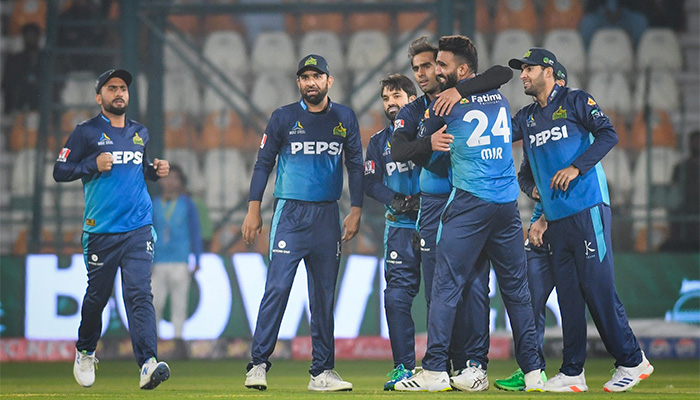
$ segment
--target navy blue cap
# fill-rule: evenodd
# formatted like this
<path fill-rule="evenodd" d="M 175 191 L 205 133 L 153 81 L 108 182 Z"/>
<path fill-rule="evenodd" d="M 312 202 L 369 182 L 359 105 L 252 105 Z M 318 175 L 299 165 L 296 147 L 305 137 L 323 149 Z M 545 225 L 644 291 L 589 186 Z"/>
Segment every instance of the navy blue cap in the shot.
<path fill-rule="evenodd" d="M 329 67 L 327 62 L 324 57 L 316 54 L 309 54 L 302 59 L 299 63 L 297 73 L 296 71 L 297 76 L 302 74 L 305 71 L 309 69 L 313 69 L 325 74 L 330 75 L 329 71 Z"/>
<path fill-rule="evenodd" d="M 521 70 L 523 64 L 532 65 L 539 65 L 545 67 L 551 67 L 554 69 L 557 62 L 556 56 L 551 52 L 543 48 L 534 47 L 528 50 L 522 58 L 514 58 L 509 61 L 508 65 L 512 68 L 517 70 Z"/>
<path fill-rule="evenodd" d="M 98 95 L 102 86 L 108 81 L 112 78 L 117 77 L 122 79 L 126 83 L 127 87 L 131 84 L 132 80 L 132 75 L 128 71 L 119 69 L 111 69 L 106 71 L 99 76 L 95 84 L 95 90 Z"/>
<path fill-rule="evenodd" d="M 557 61 L 554 67 L 554 72 L 555 80 L 559 80 L 560 79 L 564 81 L 564 82 L 565 87 L 568 83 L 568 80 L 567 71 L 563 64 L 561 62 Z"/>

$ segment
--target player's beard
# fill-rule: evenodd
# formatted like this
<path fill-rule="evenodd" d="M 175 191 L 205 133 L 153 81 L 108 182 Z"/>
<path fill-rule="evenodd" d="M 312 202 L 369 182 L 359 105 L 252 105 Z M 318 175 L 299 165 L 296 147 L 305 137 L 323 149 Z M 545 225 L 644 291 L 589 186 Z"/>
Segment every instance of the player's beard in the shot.
<path fill-rule="evenodd" d="M 524 92 L 526 95 L 537 96 L 539 95 L 540 91 L 542 91 L 544 87 L 544 82 L 543 75 L 541 72 L 540 75 L 534 78 L 530 79 L 530 88 L 524 88 Z"/>
<path fill-rule="evenodd" d="M 109 104 L 104 105 L 104 110 L 114 115 L 122 115 L 126 112 L 128 105 L 126 104 L 122 107 L 115 107 L 113 103 L 109 103 Z"/>
<path fill-rule="evenodd" d="M 309 95 L 304 91 L 301 92 L 303 100 L 308 103 L 313 105 L 317 105 L 321 103 L 326 96 L 328 92 L 328 87 L 324 88 L 318 87 L 317 89 L 318 93 L 313 95 Z"/>
<path fill-rule="evenodd" d="M 451 74 L 443 74 L 438 76 L 438 81 L 441 92 L 449 88 L 455 87 L 459 80 L 458 78 L 457 71 L 455 71 Z"/>
<path fill-rule="evenodd" d="M 394 120 L 400 109 L 400 107 L 395 105 L 392 105 L 388 108 L 390 109 L 385 109 L 385 114 L 389 121 L 394 121 Z M 395 109 L 391 110 L 392 107 L 396 107 Z"/>

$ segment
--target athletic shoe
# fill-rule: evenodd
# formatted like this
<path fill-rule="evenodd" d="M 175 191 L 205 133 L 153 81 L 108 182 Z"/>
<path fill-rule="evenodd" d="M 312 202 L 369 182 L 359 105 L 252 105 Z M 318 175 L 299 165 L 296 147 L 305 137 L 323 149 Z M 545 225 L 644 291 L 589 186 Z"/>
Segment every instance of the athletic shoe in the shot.
<path fill-rule="evenodd" d="M 395 390 L 400 391 L 448 391 L 452 390 L 450 383 L 450 379 L 446 371 L 433 371 L 422 369 L 412 376 L 412 377 L 401 380 L 395 384 Z"/>
<path fill-rule="evenodd" d="M 589 390 L 585 379 L 584 370 L 578 376 L 569 376 L 560 372 L 544 383 L 544 390 L 550 392 L 585 392 Z"/>
<path fill-rule="evenodd" d="M 604 384 L 604 390 L 607 392 L 623 392 L 631 389 L 641 381 L 649 377 L 653 373 L 654 368 L 646 358 L 644 352 L 642 352 L 642 362 L 638 365 L 634 367 L 629 367 L 619 366 L 610 380 Z"/>
<path fill-rule="evenodd" d="M 519 367 L 517 370 L 512 373 L 509 377 L 505 379 L 495 380 L 493 385 L 498 389 L 508 391 L 524 391 L 525 388 L 524 375 Z M 545 371 L 541 371 L 541 377 L 543 382 L 547 382 L 547 377 Z"/>
<path fill-rule="evenodd" d="M 326 370 L 315 377 L 312 375 L 308 386 L 308 390 L 313 391 L 352 391 L 353 387 L 352 383 L 344 381 L 342 379 L 336 371 L 332 370 Z"/>
<path fill-rule="evenodd" d="M 481 363 L 471 360 L 467 360 L 467 368 L 459 370 L 458 374 L 450 379 L 451 385 L 455 388 L 462 391 L 484 391 L 489 389 L 489 383 L 487 377 L 487 373 L 485 369 L 483 369 Z"/>
<path fill-rule="evenodd" d="M 394 390 L 395 383 L 403 379 L 410 378 L 414 373 L 410 370 L 405 369 L 404 365 L 402 363 L 386 375 L 389 379 L 384 385 L 384 391 L 390 391 Z"/>
<path fill-rule="evenodd" d="M 524 391 L 529 392 L 544 392 L 544 383 L 542 377 L 541 370 L 537 369 L 524 374 L 524 382 L 525 384 Z"/>
<path fill-rule="evenodd" d="M 73 370 L 74 376 L 78 384 L 84 387 L 91 387 L 95 381 L 95 373 L 96 365 L 99 361 L 94 354 L 88 354 L 87 350 L 79 351 L 76 348 L 76 357 Z"/>
<path fill-rule="evenodd" d="M 155 357 L 151 357 L 142 365 L 140 377 L 140 388 L 146 390 L 154 389 L 161 383 L 170 378 L 170 369 L 167 363 L 163 362 L 158 362 Z"/>
<path fill-rule="evenodd" d="M 267 390 L 267 383 L 266 379 L 267 367 L 266 363 L 262 363 L 260 364 L 252 365 L 251 369 L 246 373 L 245 387 L 255 389 L 262 391 Z"/>

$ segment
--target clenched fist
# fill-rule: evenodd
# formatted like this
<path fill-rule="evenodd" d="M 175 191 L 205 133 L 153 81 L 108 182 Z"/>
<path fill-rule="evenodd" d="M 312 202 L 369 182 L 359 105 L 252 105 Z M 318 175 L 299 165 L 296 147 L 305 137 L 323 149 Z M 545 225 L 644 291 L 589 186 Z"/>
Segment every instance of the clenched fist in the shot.
<path fill-rule="evenodd" d="M 96 161 L 99 173 L 100 172 L 102 172 L 111 171 L 113 163 L 113 158 L 110 152 L 104 152 L 97 156 Z"/>

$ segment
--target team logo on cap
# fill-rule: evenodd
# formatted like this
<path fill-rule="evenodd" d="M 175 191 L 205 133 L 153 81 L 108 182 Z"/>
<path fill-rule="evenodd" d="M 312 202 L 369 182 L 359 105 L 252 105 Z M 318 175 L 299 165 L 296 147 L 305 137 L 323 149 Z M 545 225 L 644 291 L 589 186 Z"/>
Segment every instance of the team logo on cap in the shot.
<path fill-rule="evenodd" d="M 530 57 L 530 56 L 532 52 L 529 49 L 525 54 L 523 58 L 527 58 Z"/>
<path fill-rule="evenodd" d="M 144 144 L 143 139 L 139 136 L 138 132 L 135 132 L 133 139 L 133 143 L 139 145 L 144 146 Z"/>
<path fill-rule="evenodd" d="M 342 126 L 342 122 L 339 122 L 339 125 L 333 128 L 333 135 L 338 136 L 345 138 L 347 134 L 347 129 Z"/>
<path fill-rule="evenodd" d="M 543 60 L 543 62 L 550 65 L 554 65 L 554 61 L 548 58 L 549 57 L 544 57 Z"/>
<path fill-rule="evenodd" d="M 309 57 L 305 62 L 304 66 L 312 65 L 316 65 L 318 64 L 317 60 L 313 57 Z"/>
<path fill-rule="evenodd" d="M 552 115 L 552 120 L 560 119 L 564 118 L 563 119 L 567 118 L 567 110 L 562 108 L 560 105 L 558 109 Z"/>

